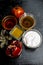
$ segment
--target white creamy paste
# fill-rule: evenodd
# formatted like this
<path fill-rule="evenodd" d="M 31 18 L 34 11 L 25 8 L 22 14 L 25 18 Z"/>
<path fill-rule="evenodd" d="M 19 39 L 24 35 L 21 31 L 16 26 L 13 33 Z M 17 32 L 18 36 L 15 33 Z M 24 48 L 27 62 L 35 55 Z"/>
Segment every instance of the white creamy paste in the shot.
<path fill-rule="evenodd" d="M 39 46 L 40 42 L 41 42 L 41 38 L 39 33 L 35 31 L 30 31 L 26 33 L 23 38 L 24 44 L 29 47 L 35 47 Z"/>

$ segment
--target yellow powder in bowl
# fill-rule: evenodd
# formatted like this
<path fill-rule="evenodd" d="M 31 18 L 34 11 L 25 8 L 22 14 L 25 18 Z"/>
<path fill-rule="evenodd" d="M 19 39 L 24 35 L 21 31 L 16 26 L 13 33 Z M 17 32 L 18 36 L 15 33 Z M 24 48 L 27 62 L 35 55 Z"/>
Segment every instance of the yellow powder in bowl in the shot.
<path fill-rule="evenodd" d="M 19 39 L 23 33 L 23 30 L 16 26 L 10 33 L 11 35 L 12 36 L 17 39 Z"/>

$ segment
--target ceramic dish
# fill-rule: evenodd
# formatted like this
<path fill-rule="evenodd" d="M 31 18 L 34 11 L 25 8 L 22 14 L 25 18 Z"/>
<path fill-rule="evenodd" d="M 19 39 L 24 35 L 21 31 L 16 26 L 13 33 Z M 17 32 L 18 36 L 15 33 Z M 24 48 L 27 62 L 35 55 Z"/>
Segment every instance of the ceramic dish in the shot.
<path fill-rule="evenodd" d="M 19 22 L 20 26 L 25 30 L 29 30 L 33 28 L 35 26 L 36 22 L 36 21 L 33 15 L 29 13 L 25 13 L 20 17 Z"/>
<path fill-rule="evenodd" d="M 17 57 L 21 54 L 22 50 L 22 42 L 16 40 L 12 40 L 8 42 L 11 44 L 7 46 L 6 51 L 6 55 L 12 58 L 16 58 Z"/>
<path fill-rule="evenodd" d="M 42 37 L 41 33 L 37 30 L 36 29 L 33 29 L 29 31 L 28 29 L 26 32 L 25 31 L 22 37 L 22 40 L 25 46 L 29 48 L 36 48 L 40 46 L 42 42 Z"/>
<path fill-rule="evenodd" d="M 15 26 L 14 27 L 9 33 L 12 37 L 18 40 L 20 40 L 22 35 L 24 31 L 23 29 L 22 29 L 17 25 Z"/>
<path fill-rule="evenodd" d="M 9 30 L 10 30 L 17 24 L 17 20 L 15 16 L 9 15 L 7 16 L 5 16 L 2 21 L 2 25 L 4 29 Z"/>

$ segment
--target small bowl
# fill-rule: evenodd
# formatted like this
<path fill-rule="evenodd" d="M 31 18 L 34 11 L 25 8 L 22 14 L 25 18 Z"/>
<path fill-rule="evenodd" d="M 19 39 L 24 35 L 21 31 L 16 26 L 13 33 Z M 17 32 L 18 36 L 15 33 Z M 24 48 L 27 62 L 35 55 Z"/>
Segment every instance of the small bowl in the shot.
<path fill-rule="evenodd" d="M 15 25 L 13 29 L 9 32 L 10 35 L 17 40 L 20 40 L 22 36 L 22 35 L 24 32 L 25 31 L 21 28 L 19 27 L 21 26 Z"/>
<path fill-rule="evenodd" d="M 42 35 L 38 30 L 34 29 L 30 30 L 27 30 L 27 31 L 23 33 L 22 38 L 22 40 L 25 46 L 29 48 L 36 48 L 40 46 L 42 42 Z M 28 37 L 27 38 L 27 36 L 28 36 Z"/>
<path fill-rule="evenodd" d="M 17 24 L 17 20 L 15 16 L 9 15 L 7 16 L 5 16 L 2 21 L 2 25 L 4 29 L 9 30 L 10 30 Z"/>
<path fill-rule="evenodd" d="M 36 21 L 33 15 L 29 13 L 25 13 L 20 17 L 19 22 L 20 26 L 25 30 L 29 30 L 33 28 L 35 26 L 36 22 Z"/>
<path fill-rule="evenodd" d="M 15 40 L 11 40 L 9 41 L 10 45 L 7 46 L 6 51 L 6 55 L 12 58 L 16 58 L 17 57 L 21 54 L 22 50 L 22 42 Z"/>

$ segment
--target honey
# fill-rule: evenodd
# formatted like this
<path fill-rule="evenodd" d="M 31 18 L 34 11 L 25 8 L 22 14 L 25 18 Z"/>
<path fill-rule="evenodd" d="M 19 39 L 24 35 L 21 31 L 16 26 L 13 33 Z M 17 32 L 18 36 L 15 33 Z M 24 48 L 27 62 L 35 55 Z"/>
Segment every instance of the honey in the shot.
<path fill-rule="evenodd" d="M 29 15 L 26 14 L 25 16 L 25 14 L 21 16 L 19 22 L 20 26 L 25 30 L 29 30 L 33 28 L 35 25 L 35 18 L 29 14 Z"/>
<path fill-rule="evenodd" d="M 21 24 L 26 28 L 28 28 L 32 26 L 34 22 L 34 21 L 31 17 L 27 16 L 23 18 Z"/>

